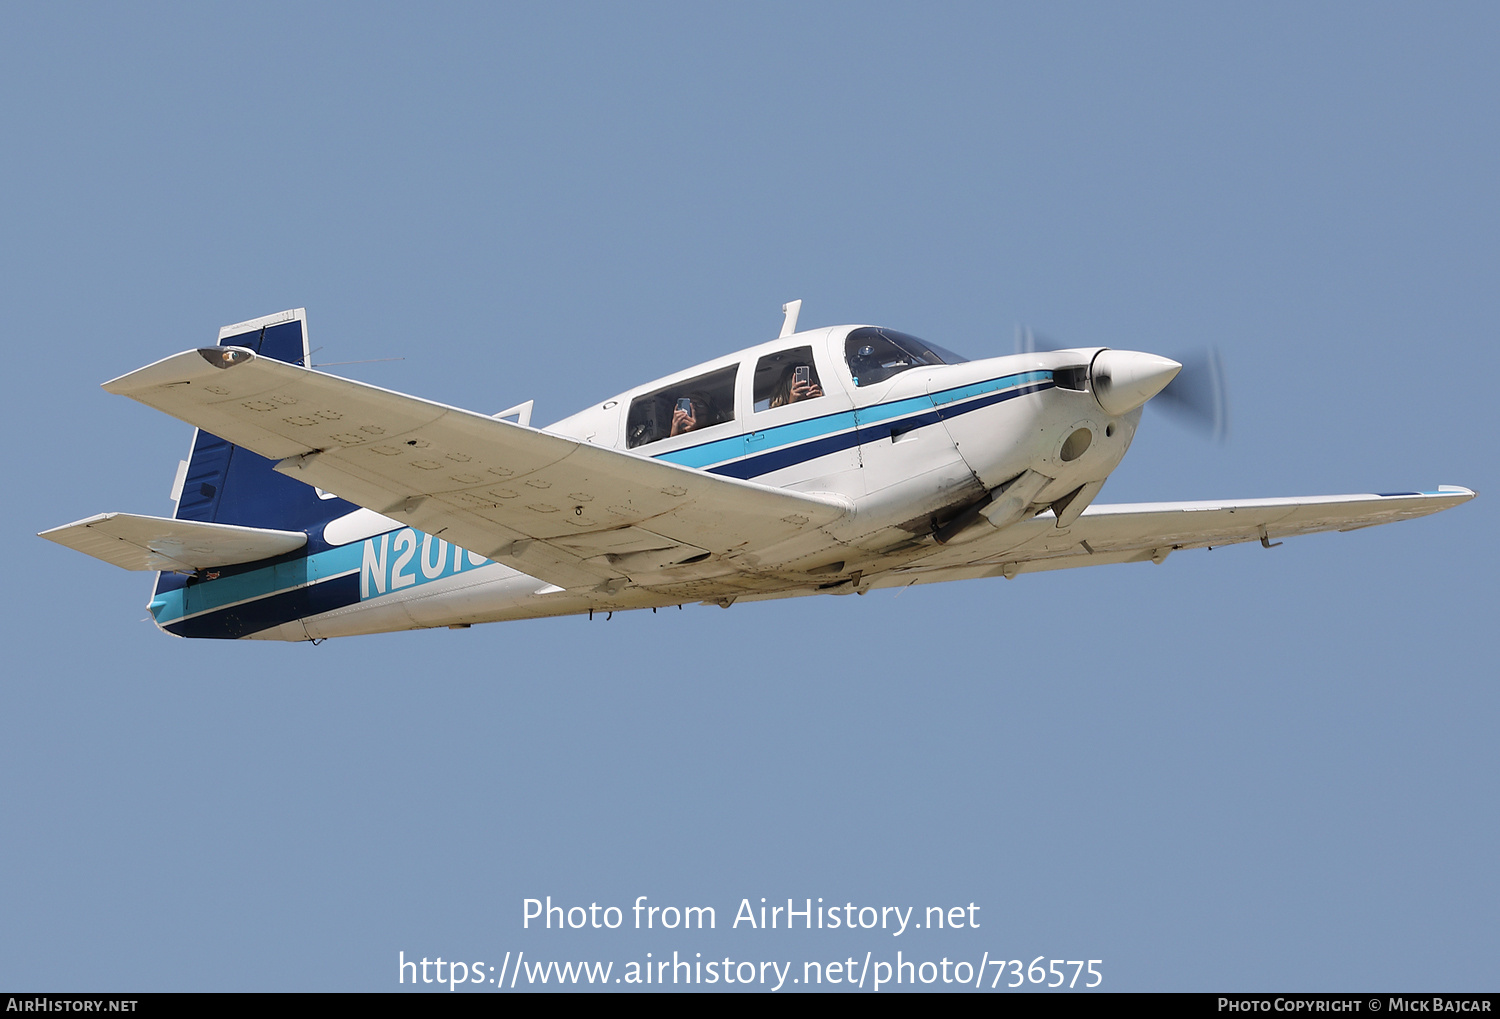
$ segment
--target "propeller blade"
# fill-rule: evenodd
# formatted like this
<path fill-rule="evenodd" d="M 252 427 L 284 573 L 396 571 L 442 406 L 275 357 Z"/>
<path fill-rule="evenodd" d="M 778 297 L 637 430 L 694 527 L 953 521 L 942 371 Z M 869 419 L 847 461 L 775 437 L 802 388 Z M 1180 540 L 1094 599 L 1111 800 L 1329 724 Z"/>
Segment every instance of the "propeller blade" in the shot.
<path fill-rule="evenodd" d="M 1017 324 L 1015 328 L 1015 353 L 1020 354 L 1057 349 L 1061 346 L 1047 336 L 1036 333 L 1028 326 Z"/>
<path fill-rule="evenodd" d="M 1210 347 L 1176 357 L 1183 367 L 1176 377 L 1151 401 L 1152 405 L 1176 417 L 1183 423 L 1220 442 L 1227 436 L 1228 424 L 1227 392 L 1222 361 L 1216 348 Z"/>

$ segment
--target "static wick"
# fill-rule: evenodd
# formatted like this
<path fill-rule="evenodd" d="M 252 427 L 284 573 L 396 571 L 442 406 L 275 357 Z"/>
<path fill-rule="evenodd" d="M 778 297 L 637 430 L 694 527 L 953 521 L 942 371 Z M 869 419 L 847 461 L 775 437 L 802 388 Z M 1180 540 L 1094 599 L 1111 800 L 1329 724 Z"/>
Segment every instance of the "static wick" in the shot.
<path fill-rule="evenodd" d="M 357 364 L 382 362 L 393 361 L 404 361 L 405 357 L 394 357 L 390 358 L 367 359 L 325 363 L 310 366 L 316 368 Z"/>

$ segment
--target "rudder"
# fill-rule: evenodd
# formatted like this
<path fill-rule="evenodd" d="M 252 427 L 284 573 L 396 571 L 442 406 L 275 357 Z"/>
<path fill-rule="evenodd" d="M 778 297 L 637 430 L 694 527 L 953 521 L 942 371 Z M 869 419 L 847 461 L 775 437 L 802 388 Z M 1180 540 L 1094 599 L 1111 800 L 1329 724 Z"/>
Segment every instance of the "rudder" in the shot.
<path fill-rule="evenodd" d="M 275 462 L 199 429 L 195 437 L 174 515 L 176 519 L 287 530 L 303 530 L 358 508 L 342 500 L 320 496 L 315 488 L 274 470 Z M 308 367 L 310 363 L 305 310 L 298 308 L 221 328 L 217 345 L 246 347 L 260 356 Z"/>
<path fill-rule="evenodd" d="M 308 533 L 307 545 L 285 555 L 188 576 L 181 573 L 159 572 L 150 611 L 163 630 L 184 637 L 238 638 L 339 607 L 359 598 L 356 576 L 316 582 L 308 571 L 309 556 L 327 547 L 322 538 L 323 525 L 360 507 L 275 471 L 276 462 L 201 429 L 196 432 L 177 498 L 173 519 Z M 310 368 L 305 309 L 294 309 L 221 328 L 217 345 L 249 348 L 260 356 Z M 219 581 L 243 586 L 255 595 L 241 604 L 210 610 L 192 611 L 196 594 L 212 605 Z"/>

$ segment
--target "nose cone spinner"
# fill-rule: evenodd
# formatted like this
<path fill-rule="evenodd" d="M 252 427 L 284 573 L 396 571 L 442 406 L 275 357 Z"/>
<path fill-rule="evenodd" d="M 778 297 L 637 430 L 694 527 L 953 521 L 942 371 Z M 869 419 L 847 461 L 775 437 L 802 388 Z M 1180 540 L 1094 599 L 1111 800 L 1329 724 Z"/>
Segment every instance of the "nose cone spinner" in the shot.
<path fill-rule="evenodd" d="M 1095 356 L 1090 369 L 1091 388 L 1099 405 L 1111 416 L 1123 415 L 1141 406 L 1167 386 L 1182 368 L 1181 364 L 1168 358 L 1142 352 L 1107 349 Z"/>

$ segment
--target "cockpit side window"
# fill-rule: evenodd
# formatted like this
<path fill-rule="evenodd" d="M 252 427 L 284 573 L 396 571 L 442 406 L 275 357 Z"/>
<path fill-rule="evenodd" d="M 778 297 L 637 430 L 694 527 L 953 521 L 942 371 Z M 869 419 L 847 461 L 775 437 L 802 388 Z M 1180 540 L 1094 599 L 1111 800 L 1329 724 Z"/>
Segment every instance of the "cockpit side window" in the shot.
<path fill-rule="evenodd" d="M 824 396 L 810 345 L 763 356 L 757 364 L 754 381 L 754 411 L 758 412 Z"/>
<path fill-rule="evenodd" d="M 936 345 L 907 334 L 884 328 L 864 327 L 851 331 L 846 341 L 846 358 L 855 386 L 866 386 L 882 382 L 904 371 L 921 366 L 963 363 L 968 359 Z"/>
<path fill-rule="evenodd" d="M 677 383 L 633 400 L 627 420 L 627 449 L 642 446 L 668 437 L 702 429 L 734 420 L 735 379 L 739 365 L 732 365 L 726 368 Z"/>

